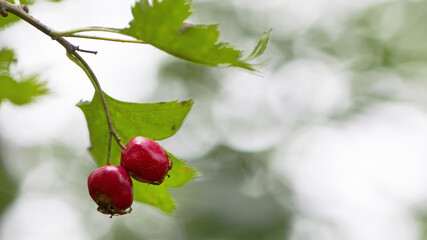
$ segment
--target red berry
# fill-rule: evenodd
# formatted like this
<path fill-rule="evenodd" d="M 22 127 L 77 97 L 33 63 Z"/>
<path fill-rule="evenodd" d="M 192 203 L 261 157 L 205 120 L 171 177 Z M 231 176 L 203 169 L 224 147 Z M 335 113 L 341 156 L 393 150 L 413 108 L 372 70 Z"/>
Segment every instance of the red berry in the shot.
<path fill-rule="evenodd" d="M 88 185 L 89 193 L 92 198 L 98 205 L 98 209 L 101 213 L 108 214 L 112 216 L 117 214 L 120 215 L 130 213 L 131 209 L 126 211 L 132 204 L 133 200 L 133 189 L 132 182 L 127 171 L 122 166 L 106 165 L 95 170 L 88 176 Z"/>
<path fill-rule="evenodd" d="M 166 151 L 156 142 L 147 138 L 141 137 L 135 137 L 126 144 L 126 149 L 121 152 L 121 164 L 129 173 L 131 177 L 138 181 L 157 185 L 162 183 L 169 170 L 172 168 L 172 161 L 170 161 Z"/>

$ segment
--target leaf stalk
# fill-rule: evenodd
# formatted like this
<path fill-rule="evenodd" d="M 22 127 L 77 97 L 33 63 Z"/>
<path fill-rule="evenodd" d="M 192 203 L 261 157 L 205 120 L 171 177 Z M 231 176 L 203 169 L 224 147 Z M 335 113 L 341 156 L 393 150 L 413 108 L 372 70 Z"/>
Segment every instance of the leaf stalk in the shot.
<path fill-rule="evenodd" d="M 128 35 L 122 33 L 120 29 L 104 27 L 100 27 L 95 26 L 91 27 L 79 28 L 61 32 L 59 31 L 52 31 L 51 33 L 56 36 L 61 37 L 66 37 L 81 38 L 99 40 L 128 43 L 134 43 L 145 44 L 146 42 L 139 40 L 135 39 L 131 40 L 126 39 L 112 38 L 107 37 L 93 36 L 78 34 L 76 33 L 89 32 L 105 32 L 118 34 L 128 36 Z"/>

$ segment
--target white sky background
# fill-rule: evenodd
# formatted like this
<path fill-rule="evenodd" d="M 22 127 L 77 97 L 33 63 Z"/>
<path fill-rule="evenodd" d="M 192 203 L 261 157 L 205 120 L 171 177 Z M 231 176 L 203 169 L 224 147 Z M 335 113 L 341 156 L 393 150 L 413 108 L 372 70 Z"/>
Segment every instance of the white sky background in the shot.
<path fill-rule="evenodd" d="M 296 205 L 301 213 L 294 224 L 292 239 L 341 240 L 414 240 L 418 238 L 418 230 L 413 214 L 414 207 L 423 206 L 427 198 L 427 147 L 427 113 L 425 107 L 410 102 L 381 104 L 342 124 L 331 124 L 324 118 L 350 105 L 349 72 L 339 63 L 331 63 L 310 59 L 298 59 L 282 67 L 275 73 L 268 72 L 261 77 L 235 69 L 224 79 L 220 97 L 209 114 L 197 108 L 193 119 L 190 113 L 188 121 L 193 122 L 211 115 L 219 132 L 214 133 L 205 127 L 198 130 L 214 137 L 208 139 L 200 138 L 195 147 L 175 144 L 195 136 L 184 127 L 176 137 L 176 142 L 171 139 L 165 143 L 171 151 L 184 158 L 202 155 L 220 141 L 238 150 L 256 151 L 274 148 L 275 154 L 272 160 L 272 171 L 291 183 L 294 189 Z M 38 31 L 22 22 L 0 33 L 0 47 L 7 46 L 15 49 L 19 60 L 15 71 L 25 73 L 41 72 L 47 81 L 52 93 L 29 106 L 17 107 L 4 102 L 0 109 L 0 131 L 3 138 L 17 146 L 28 146 L 61 141 L 84 152 L 89 144 L 85 120 L 80 110 L 74 106 L 81 99 L 90 100 L 93 93 L 92 86 L 82 71 L 66 58 L 64 50 Z M 100 51 L 98 55 L 83 54 L 96 73 L 105 91 L 119 100 L 144 102 L 158 85 L 155 79 L 159 61 L 168 56 L 148 46 L 70 39 L 73 43 L 87 49 Z M 0 227 L 0 239 L 57 239 L 55 233 L 35 226 L 54 226 L 58 233 L 66 233 L 60 239 L 91 239 L 102 234 L 93 232 L 82 226 L 72 204 L 64 203 L 60 197 L 22 194 L 7 214 Z M 234 5 L 265 11 L 274 28 L 283 33 L 296 31 L 317 24 L 339 28 L 338 22 L 354 11 L 382 1 L 311 0 L 297 1 L 261 1 L 233 0 Z M 119 4 L 115 1 L 65 0 L 62 4 L 43 3 L 30 7 L 31 14 L 58 31 L 77 27 L 98 25 L 123 28 L 131 18 L 130 9 L 131 1 Z M 32 189 L 30 178 L 42 176 L 44 171 L 54 168 L 50 163 L 29 173 L 15 166 L 15 175 L 27 173 L 23 191 Z M 312 126 L 292 132 L 290 128 L 298 124 L 298 119 L 312 119 Z M 23 224 L 32 226 L 23 232 L 15 229 Z M 54 219 L 58 211 L 67 221 Z M 99 214 L 95 210 L 88 218 L 99 219 L 91 215 Z M 34 208 L 40 211 L 29 214 Z M 205 149 L 199 153 L 193 149 Z M 51 209 L 46 212 L 39 209 Z"/>

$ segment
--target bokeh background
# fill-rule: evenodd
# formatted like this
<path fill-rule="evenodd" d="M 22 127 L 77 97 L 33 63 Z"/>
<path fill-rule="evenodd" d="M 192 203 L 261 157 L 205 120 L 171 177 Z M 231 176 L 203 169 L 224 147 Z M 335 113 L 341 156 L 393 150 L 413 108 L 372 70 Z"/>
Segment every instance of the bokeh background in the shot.
<path fill-rule="evenodd" d="M 86 185 L 87 175 L 97 167 L 88 152 L 89 138 L 84 115 L 75 105 L 78 101 L 92 99 L 92 86 L 82 71 L 66 58 L 63 48 L 24 22 L 17 23 L 0 32 L 0 48 L 7 47 L 15 51 L 18 61 L 11 71 L 19 75 L 38 73 L 47 82 L 50 92 L 29 105 L 18 106 L 4 100 L 0 107 L 0 239 L 8 240 L 69 239 L 196 239 L 387 240 L 419 240 L 427 237 L 427 1 L 347 0 L 231 0 L 227 1 L 193 0 L 194 12 L 190 23 L 221 23 L 222 39 L 249 51 L 264 31 L 273 28 L 271 43 L 265 54 L 265 58 L 274 57 L 273 61 L 256 73 L 234 68 L 213 68 L 191 64 L 170 56 L 150 46 L 71 39 L 73 43 L 87 49 L 99 51 L 98 55 L 84 55 L 98 76 L 105 91 L 116 99 L 137 102 L 151 102 L 193 98 L 196 103 L 178 134 L 161 142 L 164 147 L 199 170 L 200 176 L 182 188 L 170 190 L 177 203 L 176 213 L 169 216 L 150 206 L 135 203 L 132 214 L 111 219 L 97 212 L 95 203 L 89 198 Z M 131 18 L 130 8 L 134 1 L 64 0 L 59 3 L 40 1 L 30 7 L 30 13 L 53 29 L 64 30 L 86 26 L 125 27 Z"/>

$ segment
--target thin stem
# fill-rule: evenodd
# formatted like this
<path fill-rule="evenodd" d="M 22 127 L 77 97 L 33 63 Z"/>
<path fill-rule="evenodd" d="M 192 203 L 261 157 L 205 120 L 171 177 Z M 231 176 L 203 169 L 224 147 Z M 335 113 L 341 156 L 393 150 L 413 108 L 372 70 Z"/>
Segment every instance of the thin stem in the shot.
<path fill-rule="evenodd" d="M 114 137 L 117 143 L 122 149 L 127 149 L 121 142 L 121 140 L 114 128 L 111 118 L 110 114 L 104 94 L 95 74 L 85 60 L 76 52 L 80 49 L 69 42 L 64 38 L 53 34 L 54 30 L 37 20 L 27 13 L 24 9 L 24 5 L 14 5 L 4 0 L 0 0 L 0 10 L 12 13 L 23 20 L 27 22 L 56 41 L 63 46 L 66 50 L 67 56 L 75 63 L 82 68 L 89 78 L 93 85 L 100 98 L 106 116 L 109 129 L 109 135 Z"/>
<path fill-rule="evenodd" d="M 134 43 L 145 44 L 147 43 L 141 40 L 133 40 L 119 39 L 103 37 L 96 36 L 92 36 L 76 34 L 71 34 L 73 35 L 62 36 L 65 37 L 81 38 L 90 39 L 101 40 L 117 42 L 130 43 Z"/>
<path fill-rule="evenodd" d="M 52 34 L 58 37 L 68 37 L 83 38 L 100 40 L 111 41 L 119 42 L 134 43 L 138 43 L 142 44 L 146 42 L 139 40 L 131 40 L 112 38 L 95 36 L 91 36 L 78 34 L 75 33 L 88 32 L 106 32 L 124 35 L 128 37 L 128 35 L 121 32 L 121 29 L 102 27 L 92 26 L 94 27 L 90 27 L 80 28 L 59 32 L 61 31 L 51 31 Z"/>
<path fill-rule="evenodd" d="M 103 91 L 102 90 L 98 80 L 97 80 L 96 76 L 90 67 L 87 63 L 79 54 L 75 53 L 71 53 L 67 52 L 67 56 L 74 62 L 79 66 L 81 67 L 91 81 L 96 91 L 101 99 L 106 116 L 109 128 L 109 133 L 114 136 L 114 137 L 116 141 L 122 149 L 126 149 L 126 148 L 121 142 L 121 140 L 114 128 L 111 118 L 106 99 Z"/>
<path fill-rule="evenodd" d="M 111 151 L 111 147 L 112 135 L 110 131 L 109 134 L 108 146 L 107 155 L 107 160 L 106 165 L 110 165 L 110 159 Z"/>

